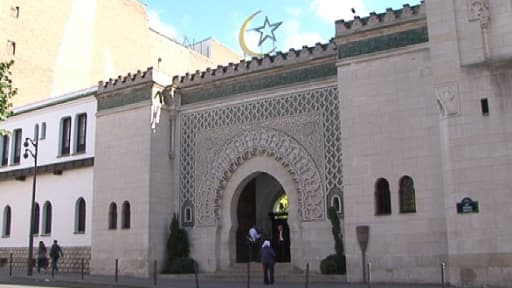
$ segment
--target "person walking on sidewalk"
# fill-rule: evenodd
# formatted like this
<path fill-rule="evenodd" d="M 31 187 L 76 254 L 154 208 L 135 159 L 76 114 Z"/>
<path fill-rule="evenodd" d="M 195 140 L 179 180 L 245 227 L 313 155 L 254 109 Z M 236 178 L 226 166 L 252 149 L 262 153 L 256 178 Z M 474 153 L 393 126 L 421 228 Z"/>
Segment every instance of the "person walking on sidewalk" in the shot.
<path fill-rule="evenodd" d="M 52 273 L 55 273 L 53 272 L 58 271 L 58 260 L 61 256 L 63 257 L 64 255 L 60 246 L 58 245 L 57 240 L 54 240 L 53 244 L 50 250 L 50 256 L 52 260 Z"/>
<path fill-rule="evenodd" d="M 37 250 L 37 272 L 40 273 L 41 268 L 45 269 L 45 271 L 48 267 L 47 249 L 43 241 L 39 241 L 39 246 Z"/>
<path fill-rule="evenodd" d="M 266 240 L 265 240 L 262 246 L 261 253 L 263 269 L 264 277 L 264 284 L 266 285 L 275 283 L 274 282 L 274 267 L 276 255 L 274 251 L 271 247 L 270 245 L 270 241 Z"/>

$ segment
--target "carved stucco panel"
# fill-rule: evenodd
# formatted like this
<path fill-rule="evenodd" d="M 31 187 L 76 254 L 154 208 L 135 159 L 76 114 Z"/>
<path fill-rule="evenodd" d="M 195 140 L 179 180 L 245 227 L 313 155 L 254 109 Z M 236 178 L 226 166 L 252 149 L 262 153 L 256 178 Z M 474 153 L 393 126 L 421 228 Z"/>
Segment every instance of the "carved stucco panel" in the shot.
<path fill-rule="evenodd" d="M 339 106 L 338 90 L 336 86 L 325 87 L 287 94 L 277 97 L 261 99 L 197 111 L 179 111 L 180 155 L 180 169 L 179 173 L 180 205 L 186 203 L 194 208 L 194 225 L 199 224 L 196 217 L 199 210 L 221 204 L 216 203 L 212 206 L 200 200 L 210 194 L 200 192 L 199 185 L 208 177 L 222 177 L 220 188 L 224 185 L 236 168 L 254 153 L 263 154 L 282 162 L 284 158 L 276 152 L 283 147 L 294 147 L 288 143 L 282 142 L 273 134 L 258 134 L 258 138 L 244 132 L 260 128 L 268 128 L 282 131 L 306 150 L 309 156 L 315 164 L 323 182 L 322 201 L 325 201 L 325 192 L 342 186 L 341 140 L 341 126 Z M 216 159 L 210 159 L 211 155 L 215 155 L 215 148 L 243 134 L 243 141 L 253 146 L 259 147 L 265 143 L 274 143 L 275 151 L 267 151 L 262 148 L 240 154 L 239 149 L 242 142 L 235 142 L 225 148 L 225 152 Z M 302 167 L 307 158 L 292 150 L 297 155 L 293 163 L 280 162 L 284 165 Z M 213 160 L 217 165 L 229 167 L 225 170 L 209 174 L 205 173 Z M 309 187 L 314 184 L 302 177 L 299 184 Z M 304 201 L 317 201 L 319 200 L 308 194 Z M 210 213 L 211 219 L 205 222 L 214 223 L 216 213 Z M 302 168 L 304 175 L 309 175 L 309 170 Z M 290 174 L 295 175 L 296 171 L 290 169 Z M 217 188 L 216 193 L 223 192 Z M 312 214 L 319 213 L 313 210 Z"/>
<path fill-rule="evenodd" d="M 256 156 L 265 156 L 281 163 L 294 178 L 298 195 L 298 213 L 303 221 L 311 221 L 324 219 L 325 204 L 324 199 L 324 187 L 321 173 L 313 159 L 303 146 L 294 139 L 282 131 L 271 128 L 255 127 L 232 137 L 222 144 L 212 149 L 207 168 L 203 170 L 202 175 L 197 175 L 197 179 L 203 179 L 198 183 L 197 200 L 198 204 L 197 221 L 199 226 L 215 225 L 221 214 L 220 202 L 222 203 L 223 190 L 234 170 L 246 161 Z"/>
<path fill-rule="evenodd" d="M 198 216 L 198 225 L 212 225 L 215 214 L 218 206 L 208 206 L 208 203 L 220 203 L 222 199 L 213 199 L 211 194 L 214 189 L 218 195 L 222 195 L 222 189 L 236 168 L 248 159 L 256 155 L 266 155 L 282 163 L 290 172 L 294 178 L 301 175 L 297 180 L 299 191 L 318 191 L 304 196 L 302 202 L 311 204 L 309 208 L 303 205 L 299 209 L 299 215 L 303 215 L 303 221 L 314 220 L 323 212 L 324 186 L 321 180 L 324 176 L 324 156 L 321 114 L 316 112 L 269 121 L 256 122 L 249 125 L 239 125 L 198 131 L 196 141 L 197 145 L 196 160 L 195 187 L 200 187 L 196 194 L 196 200 L 199 205 Z M 286 131 L 286 134 L 282 132 L 267 133 L 263 131 Z M 210 190 L 204 190 L 206 184 Z"/>

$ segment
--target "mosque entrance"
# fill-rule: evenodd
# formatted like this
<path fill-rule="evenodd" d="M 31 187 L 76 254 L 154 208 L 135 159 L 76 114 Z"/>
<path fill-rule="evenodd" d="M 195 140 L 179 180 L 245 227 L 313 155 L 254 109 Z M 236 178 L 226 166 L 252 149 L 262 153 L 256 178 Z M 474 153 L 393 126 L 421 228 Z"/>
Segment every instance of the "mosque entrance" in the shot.
<path fill-rule="evenodd" d="M 265 239 L 270 241 L 276 253 L 278 262 L 290 262 L 290 235 L 288 223 L 288 198 L 281 184 L 273 177 L 266 173 L 257 173 L 241 190 L 237 208 L 238 227 L 236 233 L 236 262 L 243 263 L 250 261 L 251 253 L 257 255 L 255 258 L 259 259 L 259 248 Z M 251 245 L 248 235 L 250 228 L 255 225 L 261 237 L 255 245 Z"/>

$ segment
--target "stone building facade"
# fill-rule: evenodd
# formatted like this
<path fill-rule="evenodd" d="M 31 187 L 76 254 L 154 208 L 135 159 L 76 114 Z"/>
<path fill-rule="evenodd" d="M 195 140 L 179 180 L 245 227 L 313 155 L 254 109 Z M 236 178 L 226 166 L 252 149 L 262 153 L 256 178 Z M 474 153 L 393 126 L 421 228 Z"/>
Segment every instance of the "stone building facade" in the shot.
<path fill-rule="evenodd" d="M 429 0 L 421 4 L 353 20 L 336 22 L 336 33 L 333 42 L 249 60 L 172 78 L 161 77 L 151 69 L 100 83 L 96 92 L 97 110 L 95 135 L 91 256 L 91 273 L 112 274 L 112 259 L 119 258 L 121 274 L 149 275 L 153 259 L 163 263 L 168 226 L 172 213 L 178 213 L 190 236 L 192 255 L 203 272 L 224 271 L 248 259 L 244 238 L 250 225 L 256 224 L 265 236 L 273 239 L 277 224 L 285 226 L 289 235 L 289 265 L 291 270 L 302 270 L 306 262 L 317 273 L 320 261 L 334 251 L 330 224 L 325 215 L 330 206 L 336 207 L 343 224 L 348 282 L 363 282 L 362 231 L 368 232 L 365 258 L 371 265 L 373 280 L 380 282 L 403 282 L 426 283 L 439 281 L 441 262 L 446 263 L 447 281 L 456 286 L 510 285 L 512 267 L 509 201 L 512 165 L 512 66 L 512 5 L 511 1 L 461 0 Z M 132 215 L 130 229 L 109 229 L 109 206 L 129 201 Z M 287 215 L 275 213 L 276 203 L 287 195 Z"/>
<path fill-rule="evenodd" d="M 356 226 L 369 226 L 368 260 L 372 262 L 375 281 L 417 281 L 428 282 L 439 278 L 441 261 L 446 263 L 450 282 L 457 285 L 509 285 L 511 279 L 511 237 L 507 195 L 511 193 L 510 177 L 512 154 L 510 138 L 511 108 L 511 81 L 512 33 L 510 20 L 512 5 L 509 1 L 460 0 L 450 1 L 429 0 L 418 7 L 405 7 L 400 11 L 393 11 L 348 22 L 336 22 L 336 42 L 338 46 L 338 79 L 341 103 L 345 215 L 344 219 L 349 281 L 362 280 L 361 255 L 356 233 Z M 379 196 L 387 194 L 390 209 L 380 215 L 375 203 Z M 465 197 L 479 203 L 478 209 L 464 211 L 458 209 Z M 414 210 L 404 200 L 407 194 L 415 196 Z"/>

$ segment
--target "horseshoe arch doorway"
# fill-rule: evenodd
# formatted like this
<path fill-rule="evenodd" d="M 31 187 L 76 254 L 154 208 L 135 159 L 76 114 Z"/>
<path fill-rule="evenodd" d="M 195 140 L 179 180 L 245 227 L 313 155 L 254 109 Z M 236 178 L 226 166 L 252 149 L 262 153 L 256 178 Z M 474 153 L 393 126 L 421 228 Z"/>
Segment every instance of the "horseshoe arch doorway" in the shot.
<path fill-rule="evenodd" d="M 247 183 L 241 189 L 240 196 L 237 203 L 236 214 L 238 225 L 236 232 L 236 263 L 245 263 L 250 261 L 250 252 L 257 254 L 261 245 L 263 240 L 267 240 L 271 241 L 273 247 L 276 252 L 277 262 L 290 262 L 291 257 L 290 252 L 290 232 L 288 224 L 288 197 L 280 183 L 271 175 L 263 172 L 259 172 L 249 176 L 251 179 L 243 182 Z M 254 224 L 261 235 L 260 241 L 256 247 L 251 247 L 248 238 L 248 231 Z"/>

